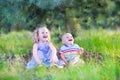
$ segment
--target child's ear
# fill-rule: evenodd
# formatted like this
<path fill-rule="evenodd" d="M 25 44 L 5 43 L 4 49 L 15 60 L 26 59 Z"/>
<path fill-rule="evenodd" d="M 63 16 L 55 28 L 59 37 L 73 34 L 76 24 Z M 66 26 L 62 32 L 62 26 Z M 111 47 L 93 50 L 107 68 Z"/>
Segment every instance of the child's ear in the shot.
<path fill-rule="evenodd" d="M 62 39 L 62 43 L 65 44 L 65 39 Z"/>

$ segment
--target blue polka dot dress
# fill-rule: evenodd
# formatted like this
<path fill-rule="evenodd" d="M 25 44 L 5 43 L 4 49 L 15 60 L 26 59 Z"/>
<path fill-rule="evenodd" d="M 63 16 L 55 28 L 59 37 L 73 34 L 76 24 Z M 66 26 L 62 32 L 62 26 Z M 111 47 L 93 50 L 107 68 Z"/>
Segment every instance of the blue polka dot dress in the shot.
<path fill-rule="evenodd" d="M 49 43 L 44 44 L 46 45 L 40 45 L 42 44 L 38 43 L 37 42 L 38 48 L 37 50 L 39 59 L 42 61 L 42 65 L 46 66 L 47 67 L 52 66 L 51 60 L 52 54 L 52 52 L 49 46 Z M 27 64 L 26 68 L 29 69 L 36 67 L 38 65 L 33 55 L 32 58 Z M 64 63 L 58 60 L 56 64 L 58 65 L 62 65 Z"/>
<path fill-rule="evenodd" d="M 49 43 L 44 44 L 46 45 L 40 45 L 42 44 L 38 43 L 37 42 L 38 48 L 37 50 L 39 59 L 42 61 L 42 65 L 44 65 L 48 67 L 49 66 L 51 66 L 51 61 L 50 61 L 52 54 L 52 52 L 49 46 Z M 33 55 L 32 58 L 27 64 L 27 65 L 26 69 L 27 68 L 30 69 L 28 68 L 33 68 L 37 66 L 38 65 Z"/>

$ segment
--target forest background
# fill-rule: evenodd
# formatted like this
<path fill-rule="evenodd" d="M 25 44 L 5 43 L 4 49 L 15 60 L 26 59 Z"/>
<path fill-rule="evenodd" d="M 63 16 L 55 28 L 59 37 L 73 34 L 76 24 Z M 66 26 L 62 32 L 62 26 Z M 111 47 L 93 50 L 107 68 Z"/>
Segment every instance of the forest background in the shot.
<path fill-rule="evenodd" d="M 0 31 L 6 33 L 11 31 L 12 30 L 19 30 L 23 29 L 30 30 L 34 30 L 40 24 L 46 24 L 49 28 L 50 29 L 55 28 L 59 28 L 59 26 L 62 30 L 66 30 L 70 31 L 73 30 L 70 28 L 75 28 L 79 27 L 81 28 L 88 29 L 92 27 L 96 28 L 100 28 L 118 29 L 120 24 L 120 2 L 119 0 L 0 0 Z"/>

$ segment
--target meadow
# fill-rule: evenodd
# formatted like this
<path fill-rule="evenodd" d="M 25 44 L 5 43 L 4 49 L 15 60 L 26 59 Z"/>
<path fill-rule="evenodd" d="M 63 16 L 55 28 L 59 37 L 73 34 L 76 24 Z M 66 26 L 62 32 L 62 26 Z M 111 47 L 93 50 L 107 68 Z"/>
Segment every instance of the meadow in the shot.
<path fill-rule="evenodd" d="M 85 60 L 85 64 L 80 65 L 76 67 L 72 66 L 66 67 L 62 69 L 60 69 L 54 66 L 52 67 L 47 68 L 43 66 L 41 67 L 39 66 L 34 69 L 29 70 L 25 69 L 26 62 L 23 56 L 25 56 L 29 53 L 32 48 L 33 43 L 32 40 L 32 32 L 28 31 L 20 31 L 18 32 L 14 31 L 7 34 L 0 34 L 0 80 L 120 80 L 120 33 L 119 31 L 100 29 L 91 29 L 89 30 L 82 30 L 78 32 L 77 37 L 75 37 L 75 43 L 79 44 L 80 46 L 84 48 L 85 51 L 83 55 L 81 55 L 81 58 Z M 62 45 L 62 43 L 56 41 L 57 39 L 54 32 L 52 34 L 52 40 L 55 46 L 58 48 Z"/>

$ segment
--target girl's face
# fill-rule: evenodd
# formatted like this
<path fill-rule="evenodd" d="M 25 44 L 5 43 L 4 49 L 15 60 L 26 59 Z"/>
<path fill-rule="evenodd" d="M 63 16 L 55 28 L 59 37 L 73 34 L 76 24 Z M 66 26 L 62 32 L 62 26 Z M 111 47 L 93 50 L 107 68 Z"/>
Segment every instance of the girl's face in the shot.
<path fill-rule="evenodd" d="M 62 40 L 63 44 L 70 45 L 72 45 L 74 43 L 74 39 L 72 35 L 70 33 L 66 33 L 65 36 L 64 34 Z"/>
<path fill-rule="evenodd" d="M 40 41 L 44 42 L 48 42 L 49 40 L 49 36 L 50 36 L 49 32 L 47 28 L 43 27 L 44 28 L 40 28 L 39 31 L 39 37 Z"/>

